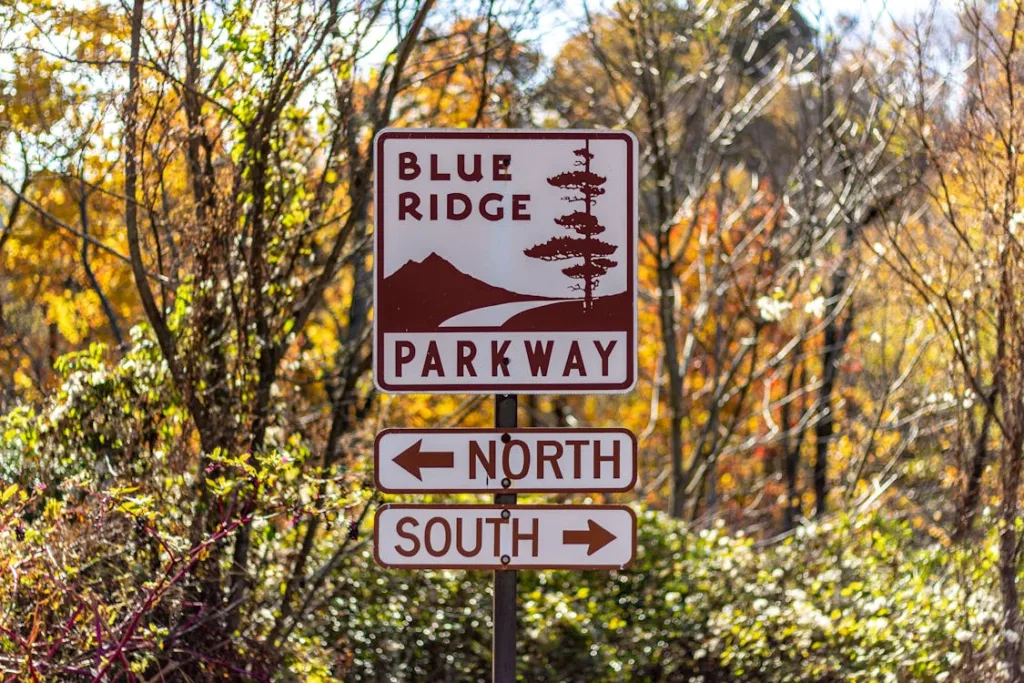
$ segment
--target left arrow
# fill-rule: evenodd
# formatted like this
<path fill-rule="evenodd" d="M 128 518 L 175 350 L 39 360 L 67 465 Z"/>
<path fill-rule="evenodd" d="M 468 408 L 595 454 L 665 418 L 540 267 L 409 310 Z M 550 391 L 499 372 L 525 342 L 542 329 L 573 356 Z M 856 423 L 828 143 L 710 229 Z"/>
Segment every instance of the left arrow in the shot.
<path fill-rule="evenodd" d="M 454 453 L 450 451 L 435 452 L 422 450 L 422 438 L 396 456 L 393 461 L 422 482 L 422 476 L 421 469 L 426 468 L 452 468 L 454 464 Z"/>

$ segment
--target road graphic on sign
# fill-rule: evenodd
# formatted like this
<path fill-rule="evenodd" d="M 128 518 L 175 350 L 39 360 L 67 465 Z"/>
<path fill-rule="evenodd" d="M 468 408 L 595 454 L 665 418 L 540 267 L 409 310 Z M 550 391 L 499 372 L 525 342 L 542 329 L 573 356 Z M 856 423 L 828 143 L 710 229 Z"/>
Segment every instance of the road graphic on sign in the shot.
<path fill-rule="evenodd" d="M 476 309 L 451 317 L 440 324 L 441 328 L 464 327 L 500 327 L 519 314 L 538 308 L 561 303 L 570 303 L 574 300 L 564 299 L 551 301 L 544 300 L 540 301 L 510 302 Z"/>

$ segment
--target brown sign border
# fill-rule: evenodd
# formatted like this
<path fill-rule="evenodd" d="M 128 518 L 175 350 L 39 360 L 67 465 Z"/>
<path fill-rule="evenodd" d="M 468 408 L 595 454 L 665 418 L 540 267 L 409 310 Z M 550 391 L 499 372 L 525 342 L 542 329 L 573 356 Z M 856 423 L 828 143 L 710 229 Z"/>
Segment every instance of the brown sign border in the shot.
<path fill-rule="evenodd" d="M 426 569 L 515 571 L 540 570 L 575 570 L 580 571 L 603 570 L 620 570 L 630 567 L 636 559 L 638 522 L 635 512 L 627 505 L 497 505 L 475 504 L 460 505 L 456 504 L 385 504 L 378 508 L 374 516 L 373 552 L 375 561 L 379 566 L 389 569 L 426 570 Z M 574 509 L 597 510 L 625 510 L 632 519 L 631 555 L 626 563 L 619 565 L 539 564 L 519 565 L 512 563 L 505 565 L 499 563 L 474 565 L 456 564 L 389 564 L 380 560 L 378 526 L 380 515 L 389 510 L 399 510 L 412 509 L 422 511 L 448 509 L 486 509 L 500 512 L 507 509 L 511 512 L 526 510 L 563 510 Z"/>
<path fill-rule="evenodd" d="M 388 128 L 379 132 L 374 139 L 374 284 L 373 304 L 374 314 L 374 383 L 383 393 L 480 394 L 505 393 L 540 394 L 611 394 L 628 393 L 635 387 L 638 377 L 637 347 L 638 329 L 638 272 L 637 255 L 639 235 L 638 229 L 636 187 L 636 167 L 639 144 L 636 137 L 627 131 L 578 129 L 557 131 L 523 130 L 481 130 Z M 620 139 L 627 144 L 626 166 L 627 198 L 626 214 L 629 230 L 627 237 L 627 282 L 631 289 L 633 304 L 632 328 L 627 331 L 627 352 L 629 359 L 626 380 L 621 383 L 570 383 L 550 382 L 542 384 L 493 383 L 489 384 L 412 384 L 390 385 L 384 378 L 383 340 L 384 332 L 378 326 L 378 292 L 382 289 L 383 275 L 382 261 L 384 252 L 384 206 L 381 200 L 384 189 L 383 145 L 388 139 L 451 139 L 456 138 L 501 139 L 547 139 L 551 140 L 594 139 Z"/>
<path fill-rule="evenodd" d="M 381 431 L 375 436 L 373 457 L 374 469 L 374 484 L 379 492 L 394 494 L 432 494 L 489 493 L 568 493 L 620 493 L 632 491 L 635 487 L 638 477 L 638 438 L 627 428 L 499 428 L 463 429 L 421 428 L 407 429 L 389 428 Z M 443 434 L 447 435 L 494 434 L 560 434 L 569 436 L 586 438 L 586 434 L 601 434 L 614 433 L 627 435 L 632 445 L 631 451 L 633 476 L 628 485 L 621 487 L 599 487 L 553 488 L 517 487 L 513 479 L 513 485 L 508 488 L 501 487 L 500 479 L 494 480 L 490 486 L 483 486 L 476 488 L 389 488 L 382 485 L 379 474 L 381 467 L 380 442 L 385 435 L 397 433 L 402 434 Z"/>

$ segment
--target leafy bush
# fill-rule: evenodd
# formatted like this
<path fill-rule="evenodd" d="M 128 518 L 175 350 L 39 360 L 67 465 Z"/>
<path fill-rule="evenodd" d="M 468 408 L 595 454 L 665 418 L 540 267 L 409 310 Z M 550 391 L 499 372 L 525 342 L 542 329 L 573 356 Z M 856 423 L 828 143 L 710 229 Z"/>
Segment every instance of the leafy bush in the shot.
<path fill-rule="evenodd" d="M 995 680 L 982 655 L 994 637 L 998 605 L 981 565 L 991 560 L 991 542 L 978 552 L 954 552 L 938 543 L 917 548 L 909 524 L 889 522 L 876 515 L 805 528 L 784 541 L 759 549 L 752 539 L 728 535 L 720 528 L 695 532 L 661 514 L 647 510 L 640 517 L 639 553 L 635 566 L 624 572 L 524 572 L 519 575 L 520 616 L 519 677 L 526 681 L 769 681 L 774 682 Z M 408 572 L 376 569 L 367 550 L 349 565 L 347 584 L 312 633 L 339 653 L 335 675 L 343 681 L 486 680 L 489 675 L 490 574 L 482 572 Z M 973 591 L 964 588 L 968 571 Z"/>
<path fill-rule="evenodd" d="M 638 560 L 629 570 L 617 572 L 522 572 L 520 576 L 519 674 L 524 681 L 778 682 L 999 680 L 993 656 L 999 610 L 993 567 L 997 526 L 986 519 L 978 527 L 992 530 L 977 546 L 952 547 L 880 512 L 802 528 L 786 540 L 760 543 L 717 527 L 696 531 L 655 511 L 640 511 Z M 193 559 L 215 541 L 190 546 L 187 531 L 197 498 L 177 463 L 190 442 L 177 400 L 166 388 L 165 369 L 152 342 L 140 337 L 126 359 L 108 370 L 98 347 L 59 361 L 66 381 L 38 411 L 19 409 L 0 418 L 0 669 L 4 679 L 28 672 L 26 652 L 40 680 L 92 680 L 95 662 L 117 655 L 125 669 L 148 673 L 159 653 L 181 643 L 181 612 L 189 606 L 185 577 Z M 264 559 L 244 625 L 248 636 L 234 645 L 240 658 L 259 664 L 260 680 L 327 681 L 478 681 L 490 677 L 490 574 L 482 572 L 403 572 L 376 568 L 367 545 L 371 530 L 330 523 L 332 511 L 317 512 L 308 479 L 292 469 L 307 456 L 301 443 L 282 439 L 282 449 L 258 482 L 268 515 L 254 524 Z M 292 519 L 325 513 L 324 552 L 342 551 L 313 609 L 290 627 L 272 654 L 267 652 L 287 566 L 299 537 Z M 222 468 L 230 464 L 226 456 L 211 461 Z M 339 505 L 348 500 L 338 493 L 329 498 Z M 344 553 L 356 535 L 364 540 Z"/>

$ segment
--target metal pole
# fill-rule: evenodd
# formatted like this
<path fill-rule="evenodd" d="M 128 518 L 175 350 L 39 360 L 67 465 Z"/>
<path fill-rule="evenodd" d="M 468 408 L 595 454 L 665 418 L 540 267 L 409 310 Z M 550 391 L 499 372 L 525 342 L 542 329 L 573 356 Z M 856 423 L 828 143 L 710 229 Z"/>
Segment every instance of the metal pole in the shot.
<path fill-rule="evenodd" d="M 493 603 L 492 677 L 494 683 L 515 683 L 516 677 L 517 583 L 517 572 L 510 570 L 494 572 Z M 517 426 L 517 396 L 497 394 L 495 398 L 495 428 L 513 428 Z M 517 501 L 517 495 L 512 493 L 494 495 L 494 504 L 505 505 L 514 505 Z"/>

